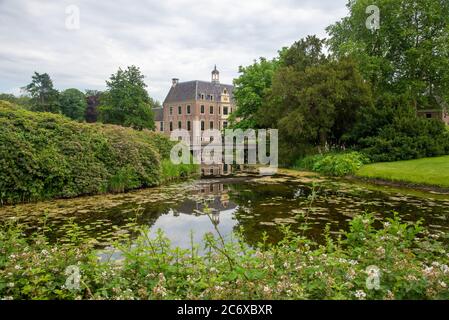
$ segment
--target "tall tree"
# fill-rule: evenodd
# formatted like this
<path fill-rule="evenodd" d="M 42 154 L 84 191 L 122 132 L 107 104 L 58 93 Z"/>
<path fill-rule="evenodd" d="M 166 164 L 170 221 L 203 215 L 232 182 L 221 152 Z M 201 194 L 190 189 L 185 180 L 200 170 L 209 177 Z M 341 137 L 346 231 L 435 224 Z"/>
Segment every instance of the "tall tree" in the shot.
<path fill-rule="evenodd" d="M 234 80 L 234 84 L 235 88 L 233 93 L 237 107 L 237 110 L 231 114 L 230 119 L 231 124 L 235 127 L 244 129 L 253 128 L 257 128 L 258 124 L 255 116 L 260 108 L 265 98 L 266 94 L 272 83 L 272 78 L 278 64 L 277 59 L 269 60 L 261 57 L 259 61 L 255 61 L 252 65 L 245 67 L 240 66 L 239 69 L 240 76 Z"/>
<path fill-rule="evenodd" d="M 100 91 L 96 90 L 86 90 L 87 107 L 86 109 L 85 116 L 86 122 L 90 123 L 94 123 L 97 122 L 98 114 L 98 108 L 100 104 L 101 98 L 101 97 L 104 93 Z"/>
<path fill-rule="evenodd" d="M 306 153 L 312 152 L 314 148 L 328 144 L 336 144 L 340 145 L 350 142 L 348 134 L 356 122 L 359 109 L 364 106 L 369 107 L 372 103 L 371 86 L 365 81 L 360 73 L 356 62 L 351 58 L 331 59 L 324 54 L 324 41 L 314 36 L 309 36 L 280 51 L 279 65 L 273 76 L 271 88 L 267 89 L 266 98 L 255 117 L 260 127 L 279 128 L 280 158 L 286 163 L 290 163 Z"/>
<path fill-rule="evenodd" d="M 325 40 L 319 38 L 314 35 L 310 35 L 296 42 L 293 45 L 287 48 L 286 47 L 279 51 L 280 58 L 279 58 L 281 66 L 286 67 L 290 67 L 297 71 L 305 71 L 306 68 L 313 66 L 319 65 L 327 60 L 327 56 L 323 53 L 323 49 L 325 44 Z"/>
<path fill-rule="evenodd" d="M 332 52 L 338 57 L 350 55 L 356 58 L 365 77 L 371 81 L 375 88 L 377 94 L 392 92 L 400 94 L 407 93 L 415 106 L 422 106 L 427 107 L 434 101 L 433 96 L 449 97 L 449 1 L 445 0 L 352 0 L 348 2 L 349 15 L 327 29 L 330 36 L 329 43 Z M 379 9 L 380 24 L 377 30 L 367 28 L 366 23 L 371 13 L 366 9 L 371 5 L 376 5 Z"/>
<path fill-rule="evenodd" d="M 106 81 L 108 89 L 102 97 L 100 108 L 100 118 L 102 122 L 121 125 L 141 129 L 145 128 L 154 129 L 155 126 L 153 113 L 151 109 L 151 100 L 145 88 L 147 87 L 144 81 L 144 77 L 137 66 L 130 66 L 125 70 L 119 69 L 116 74 L 111 75 L 110 81 Z"/>
<path fill-rule="evenodd" d="M 32 78 L 32 82 L 23 88 L 25 90 L 31 95 L 31 108 L 33 111 L 37 111 L 58 113 L 60 112 L 59 97 L 59 92 L 53 88 L 53 83 L 50 77 L 47 73 L 41 74 L 35 72 Z"/>
<path fill-rule="evenodd" d="M 82 121 L 85 119 L 85 114 L 87 106 L 86 97 L 82 92 L 74 88 L 70 88 L 72 89 L 67 89 L 60 93 L 60 104 L 62 113 L 73 120 Z"/>
<path fill-rule="evenodd" d="M 287 101 L 292 101 L 290 98 L 295 96 L 298 90 L 306 84 L 297 82 L 299 76 L 309 68 L 320 65 L 328 61 L 326 56 L 323 53 L 324 40 L 320 39 L 315 36 L 310 36 L 295 42 L 292 46 L 283 48 L 279 52 L 279 63 L 274 73 L 271 86 L 265 90 L 266 99 L 264 101 L 265 108 L 260 108 L 255 117 L 259 126 L 266 127 L 277 127 L 280 116 L 291 111 L 298 106 L 295 104 L 288 105 Z"/>
<path fill-rule="evenodd" d="M 287 162 L 292 161 L 308 152 L 313 148 L 319 146 L 323 147 L 327 144 L 332 145 L 342 145 L 348 142 L 347 132 L 350 132 L 356 123 L 359 109 L 364 106 L 369 107 L 372 103 L 371 88 L 363 79 L 357 69 L 357 65 L 350 59 L 344 59 L 337 61 L 331 61 L 307 68 L 303 71 L 297 71 L 292 68 L 283 68 L 274 76 L 269 102 L 263 106 L 260 113 L 265 115 L 264 119 L 269 120 L 268 126 L 279 128 L 280 150 L 280 157 Z"/>

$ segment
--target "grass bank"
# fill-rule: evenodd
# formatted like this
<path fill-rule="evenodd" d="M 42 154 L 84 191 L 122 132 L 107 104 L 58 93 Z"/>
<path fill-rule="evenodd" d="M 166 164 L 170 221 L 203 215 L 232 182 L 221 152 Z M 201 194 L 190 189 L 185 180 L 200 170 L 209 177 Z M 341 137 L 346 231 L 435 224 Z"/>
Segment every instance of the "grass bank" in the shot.
<path fill-rule="evenodd" d="M 106 260 L 100 263 L 97 253 L 89 243 L 80 243 L 77 236 L 79 229 L 74 224 L 67 234 L 69 241 L 65 244 L 50 244 L 45 235 L 45 228 L 30 237 L 25 237 L 18 226 L 12 225 L 0 229 L 0 299 L 7 299 L 449 299 L 449 254 L 444 246 L 417 224 L 403 224 L 398 217 L 383 221 L 382 227 L 376 229 L 373 215 L 364 214 L 356 217 L 351 221 L 349 230 L 341 239 L 333 240 L 326 229 L 326 245 L 319 245 L 292 232 L 284 226 L 284 239 L 276 245 L 269 244 L 266 238 L 261 239 L 257 247 L 249 247 L 237 233 L 233 241 L 225 242 L 211 234 L 206 234 L 202 244 L 194 244 L 187 250 L 172 247 L 169 240 L 160 232 L 154 238 L 149 236 L 148 229 L 140 229 L 141 236 L 136 240 L 126 239 L 114 245 L 124 255 L 121 261 Z M 203 255 L 199 254 L 199 245 L 204 248 Z"/>
<path fill-rule="evenodd" d="M 171 179 L 171 174 L 184 177 L 195 170 L 189 168 L 180 168 L 161 164 L 168 158 L 173 142 L 163 135 L 146 130 L 138 131 L 120 126 L 79 123 L 60 115 L 27 111 L 8 103 L 0 101 L 0 204 L 4 204 L 43 200 L 57 198 L 66 198 L 110 192 L 119 192 L 158 185 Z"/>
<path fill-rule="evenodd" d="M 449 189 L 449 156 L 441 156 L 443 157 L 426 158 L 404 161 L 380 163 L 368 164 L 361 167 L 355 174 L 356 177 L 371 179 L 377 179 L 401 183 L 405 185 L 413 185 L 434 186 L 442 188 Z"/>

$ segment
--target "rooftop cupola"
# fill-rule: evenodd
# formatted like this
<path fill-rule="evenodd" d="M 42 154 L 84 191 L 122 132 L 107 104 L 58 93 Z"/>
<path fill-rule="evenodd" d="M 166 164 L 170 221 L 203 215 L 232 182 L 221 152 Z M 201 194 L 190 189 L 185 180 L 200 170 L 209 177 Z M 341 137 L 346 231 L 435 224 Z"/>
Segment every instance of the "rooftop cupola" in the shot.
<path fill-rule="evenodd" d="M 212 83 L 217 83 L 218 85 L 219 81 L 219 70 L 218 72 L 217 68 L 215 64 L 214 69 L 212 72 Z"/>

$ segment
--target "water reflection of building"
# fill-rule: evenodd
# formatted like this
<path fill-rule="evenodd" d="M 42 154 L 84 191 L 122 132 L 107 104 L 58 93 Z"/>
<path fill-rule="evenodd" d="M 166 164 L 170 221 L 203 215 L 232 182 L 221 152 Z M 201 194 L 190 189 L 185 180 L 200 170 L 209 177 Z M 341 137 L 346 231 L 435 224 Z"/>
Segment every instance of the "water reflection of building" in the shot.
<path fill-rule="evenodd" d="M 230 201 L 229 191 L 229 187 L 227 187 L 222 184 L 210 183 L 212 184 L 204 184 L 199 186 L 194 194 L 193 198 L 183 202 L 174 209 L 170 209 L 169 214 L 175 216 L 179 216 L 180 213 L 184 214 L 200 216 L 204 215 L 209 211 L 209 216 L 214 224 L 220 224 L 220 216 L 223 212 L 237 208 L 237 204 Z"/>

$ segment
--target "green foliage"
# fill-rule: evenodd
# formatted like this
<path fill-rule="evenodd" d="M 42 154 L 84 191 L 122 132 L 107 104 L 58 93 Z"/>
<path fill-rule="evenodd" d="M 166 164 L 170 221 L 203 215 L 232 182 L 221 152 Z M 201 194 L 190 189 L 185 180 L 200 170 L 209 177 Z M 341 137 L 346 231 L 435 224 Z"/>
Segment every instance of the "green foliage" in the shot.
<path fill-rule="evenodd" d="M 327 143 L 338 145 L 344 144 L 347 132 L 355 126 L 358 112 L 361 107 L 372 105 L 372 98 L 369 85 L 364 81 L 352 59 L 342 59 L 338 61 L 326 61 L 318 57 L 308 57 L 309 52 L 319 56 L 320 49 L 312 38 L 311 48 L 305 47 L 304 58 L 298 61 L 310 61 L 317 65 L 281 67 L 275 74 L 271 91 L 266 104 L 260 109 L 259 116 L 262 126 L 279 128 L 280 158 L 284 164 L 289 164 L 299 157 L 304 155 L 312 148 L 319 146 L 323 147 Z"/>
<path fill-rule="evenodd" d="M 377 128 L 377 135 L 363 137 L 358 140 L 359 148 L 371 158 L 375 162 L 381 162 L 405 160 L 449 154 L 449 135 L 444 123 L 438 120 L 431 120 L 422 118 L 415 116 L 397 116 L 393 118 L 392 123 Z"/>
<path fill-rule="evenodd" d="M 100 114 L 100 118 L 102 122 L 130 127 L 137 129 L 154 129 L 154 116 L 152 110 L 152 102 L 145 88 L 144 77 L 138 67 L 130 66 L 125 70 L 119 69 L 116 74 L 111 75 L 110 80 L 106 82 L 108 89 L 101 97 Z"/>
<path fill-rule="evenodd" d="M 389 92 L 406 93 L 419 105 L 424 104 L 429 96 L 435 94 L 449 99 L 449 18 L 449 3 L 445 0 L 416 1 L 412 0 L 357 0 L 348 2 L 349 15 L 328 28 L 330 49 L 338 57 L 350 55 L 357 59 L 364 75 L 374 86 L 377 93 Z M 376 5 L 380 10 L 380 29 L 373 32 L 366 27 L 366 21 L 370 14 L 366 14 L 366 8 L 370 5 Z"/>
<path fill-rule="evenodd" d="M 36 111 L 45 112 L 60 113 L 59 96 L 59 92 L 53 88 L 53 83 L 50 77 L 47 73 L 41 74 L 35 72 L 32 78 L 32 82 L 23 88 L 31 95 L 31 110 Z"/>
<path fill-rule="evenodd" d="M 4 93 L 0 94 L 0 101 L 6 101 L 11 103 L 22 107 L 26 109 L 30 109 L 31 98 L 25 95 L 22 95 L 18 97 L 12 94 L 7 94 Z"/>
<path fill-rule="evenodd" d="M 369 159 L 363 154 L 356 152 L 349 152 L 347 153 L 342 153 L 320 154 L 305 157 L 297 161 L 295 166 L 297 169 L 310 170 L 323 174 L 333 176 L 343 176 L 353 174 L 363 165 L 369 162 Z"/>
<path fill-rule="evenodd" d="M 168 182 L 181 179 L 186 178 L 193 176 L 198 175 L 199 169 L 198 165 L 190 164 L 173 164 L 170 159 L 164 159 L 161 164 L 162 168 L 162 182 Z"/>
<path fill-rule="evenodd" d="M 256 115 L 263 103 L 268 90 L 271 86 L 273 75 L 278 65 L 277 59 L 269 60 L 260 57 L 260 61 L 255 61 L 252 65 L 245 67 L 240 66 L 239 69 L 240 76 L 234 80 L 234 84 L 235 88 L 233 93 L 237 107 L 237 110 L 230 115 L 230 122 L 234 127 L 244 129 L 257 128 L 258 124 L 255 118 Z"/>
<path fill-rule="evenodd" d="M 0 203 L 10 203 L 102 193 L 109 191 L 115 192 L 156 185 L 161 182 L 161 157 L 167 157 L 167 150 L 172 144 L 168 139 L 159 134 L 145 130 L 139 131 L 118 126 L 76 123 L 62 116 L 21 110 L 3 102 L 0 106 L 0 183 Z"/>
<path fill-rule="evenodd" d="M 199 244 L 192 244 L 190 249 L 174 248 L 160 230 L 150 238 L 148 229 L 139 229 L 140 235 L 135 241 L 128 237 L 113 246 L 117 249 L 110 255 L 120 253 L 121 261 L 108 260 L 108 252 L 102 251 L 103 261 L 99 261 L 97 253 L 89 243 L 79 243 L 77 226 L 73 223 L 67 235 L 69 242 L 50 244 L 45 235 L 45 230 L 27 238 L 17 226 L 9 225 L 0 229 L 0 297 L 4 299 L 199 299 L 414 299 L 448 299 L 449 267 L 449 255 L 445 246 L 431 237 L 419 224 L 402 223 L 398 216 L 377 222 L 372 214 L 364 214 L 351 219 L 349 230 L 342 239 L 335 240 L 328 236 L 325 245 L 320 245 L 293 233 L 287 228 L 283 229 L 284 239 L 274 245 L 267 243 L 266 236 L 256 247 L 249 247 L 238 233 L 227 242 L 210 234 L 206 234 L 203 241 L 204 254 L 199 254 Z M 79 287 L 72 289 L 66 287 L 68 266 L 77 266 L 80 272 Z M 370 270 L 375 265 L 380 287 L 370 289 L 366 286 L 373 274 Z"/>
<path fill-rule="evenodd" d="M 86 97 L 82 92 L 77 89 L 72 88 L 63 91 L 60 93 L 60 97 L 59 99 L 62 113 L 73 120 L 82 121 L 85 119 L 85 114 L 87 106 Z"/>

